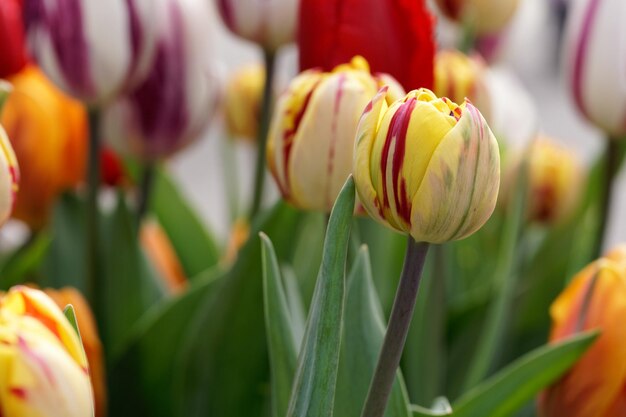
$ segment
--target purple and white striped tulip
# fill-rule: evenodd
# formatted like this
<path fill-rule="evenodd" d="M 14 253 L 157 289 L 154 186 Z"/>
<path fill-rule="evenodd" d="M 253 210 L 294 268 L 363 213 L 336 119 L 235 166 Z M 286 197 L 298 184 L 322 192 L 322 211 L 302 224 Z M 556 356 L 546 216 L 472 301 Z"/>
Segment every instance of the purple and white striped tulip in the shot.
<path fill-rule="evenodd" d="M 296 29 L 296 22 L 298 11 L 299 0 L 216 0 L 219 12 L 226 26 L 235 34 L 245 39 L 255 42 L 268 51 L 276 51 L 280 46 L 294 41 Z"/>
<path fill-rule="evenodd" d="M 219 86 L 212 66 L 209 43 L 206 34 L 206 28 L 210 23 L 208 6 L 204 0 L 158 0 L 153 4 L 158 10 L 157 20 L 159 29 L 157 36 L 155 59 L 146 79 L 134 90 L 115 101 L 105 114 L 105 136 L 120 153 L 134 155 L 146 159 L 154 159 L 169 155 L 200 136 L 203 132 L 216 106 L 219 93 Z"/>
<path fill-rule="evenodd" d="M 66 92 L 92 105 L 99 105 L 111 100 L 118 94 L 141 80 L 153 58 L 155 34 L 154 0 L 24 0 L 24 18 L 26 26 L 28 44 L 37 62 L 51 80 Z"/>
<path fill-rule="evenodd" d="M 564 53 L 563 68 L 576 105 L 587 119 L 613 137 L 620 137 L 626 135 L 626 24 L 626 2 L 622 0 L 572 0 L 564 40 Z"/>

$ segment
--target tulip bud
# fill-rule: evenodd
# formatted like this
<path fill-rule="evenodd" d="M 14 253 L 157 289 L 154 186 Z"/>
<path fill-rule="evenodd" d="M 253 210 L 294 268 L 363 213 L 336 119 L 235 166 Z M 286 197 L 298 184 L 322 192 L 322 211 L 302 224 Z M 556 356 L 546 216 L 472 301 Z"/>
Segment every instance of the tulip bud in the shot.
<path fill-rule="evenodd" d="M 4 0 L 0 2 L 0 78 L 5 78 L 19 71 L 25 66 L 27 61 L 25 49 L 23 20 L 22 17 L 22 8 L 19 0 Z"/>
<path fill-rule="evenodd" d="M 93 397 L 88 374 L 87 364 L 78 336 L 54 302 L 41 291 L 15 286 L 7 295 L 0 300 L 0 380 L 0 415 L 7 417 L 42 416 L 59 417 L 91 417 L 93 412 Z"/>
<path fill-rule="evenodd" d="M 156 221 L 149 219 L 142 223 L 140 235 L 141 245 L 163 282 L 164 287 L 172 294 L 177 294 L 184 291 L 188 287 L 188 282 L 183 268 L 179 260 L 175 250 L 166 233 Z"/>
<path fill-rule="evenodd" d="M 45 289 L 45 293 L 55 302 L 58 307 L 62 309 L 71 304 L 74 308 L 83 346 L 89 365 L 89 373 L 93 387 L 95 408 L 95 417 L 102 417 L 106 415 L 106 386 L 102 347 L 95 320 L 89 305 L 80 292 L 73 288 L 69 287 L 58 290 L 50 289 Z"/>
<path fill-rule="evenodd" d="M 517 8 L 519 0 L 435 0 L 441 12 L 447 17 L 459 23 L 467 25 L 479 35 L 493 34 L 501 30 L 508 24 Z"/>
<path fill-rule="evenodd" d="M 570 7 L 564 40 L 563 70 L 577 107 L 587 119 L 612 136 L 626 136 L 626 76 L 624 70 L 624 63 L 626 59 L 626 28 L 623 23 L 626 16 L 626 3 L 622 0 L 573 0 Z"/>
<path fill-rule="evenodd" d="M 598 339 L 570 371 L 542 394 L 539 400 L 540 416 L 545 417 L 614 417 L 626 415 L 626 348 L 626 328 L 623 324 L 626 319 L 626 247 L 620 247 L 588 266 L 575 276 L 567 287 L 550 307 L 550 314 L 552 319 L 551 342 L 559 341 L 581 331 L 596 329 L 601 330 Z"/>
<path fill-rule="evenodd" d="M 108 101 L 125 89 L 141 80 L 153 59 L 155 22 L 154 16 L 155 0 L 74 0 L 69 2 L 58 0 L 24 0 L 24 16 L 27 32 L 27 40 L 36 60 L 50 79 L 64 91 L 90 104 L 101 104 Z"/>
<path fill-rule="evenodd" d="M 440 50 L 435 57 L 435 88 L 434 93 L 440 97 L 447 97 L 454 102 L 461 102 L 466 98 L 470 99 L 476 107 L 486 119 L 489 119 L 490 111 L 491 107 L 490 98 L 485 75 L 488 69 L 481 57 L 476 54 L 468 56 L 459 51 L 453 50 Z"/>
<path fill-rule="evenodd" d="M 386 103 L 387 90 L 383 88 L 366 108 L 359 123 L 354 161 L 354 175 L 357 192 L 361 202 L 369 214 L 379 222 L 399 232 L 408 233 L 418 242 L 440 243 L 465 238 L 477 230 L 490 218 L 496 203 L 500 179 L 500 165 L 498 145 L 491 131 L 477 108 L 467 100 L 460 106 L 446 98 L 438 98 L 428 89 L 413 90 L 405 97 L 390 105 Z"/>
<path fill-rule="evenodd" d="M 207 52 L 206 28 L 209 24 L 209 15 L 204 2 L 193 0 L 162 0 L 153 5 L 157 9 L 158 35 L 155 60 L 146 79 L 135 89 L 115 102 L 105 115 L 105 135 L 115 149 L 123 154 L 129 154 L 146 159 L 152 159 L 167 156 L 198 138 L 206 126 L 217 101 L 217 83 L 214 79 Z"/>
<path fill-rule="evenodd" d="M 20 176 L 19 168 L 16 157 L 6 132 L 0 123 L 0 225 L 4 224 L 10 216 L 13 209 L 16 198 Z M 5 90 L 8 84 L 0 82 L 0 112 L 2 109 L 2 96 L 6 94 Z"/>
<path fill-rule="evenodd" d="M 251 140 L 256 139 L 259 122 L 262 95 L 265 81 L 265 70 L 263 66 L 259 65 L 252 65 L 238 69 L 230 79 L 226 87 L 224 107 L 226 122 L 226 126 L 230 134 L 234 137 L 240 137 Z"/>
<path fill-rule="evenodd" d="M 503 183 L 502 192 L 502 199 L 509 200 L 512 195 L 512 190 L 524 157 L 528 158 L 527 165 L 528 176 L 527 207 L 527 216 L 530 221 L 549 224 L 567 220 L 577 207 L 581 197 L 581 192 L 584 188 L 583 168 L 581 163 L 576 156 L 567 148 L 547 137 L 538 137 L 531 145 L 527 153 L 512 156 L 508 167 L 506 179 Z"/>
<path fill-rule="evenodd" d="M 392 82 L 390 99 L 404 95 L 402 87 L 389 76 L 385 78 L 371 75 L 366 61 L 360 57 L 355 57 L 350 64 L 339 65 L 330 74 L 314 70 L 305 71 L 292 81 L 287 91 L 280 97 L 271 123 L 267 150 L 269 167 L 284 198 L 299 208 L 314 210 L 330 211 L 340 189 L 351 172 L 356 130 L 360 115 L 371 98 L 384 83 Z"/>
<path fill-rule="evenodd" d="M 272 52 L 277 50 L 280 46 L 292 42 L 295 36 L 296 22 L 299 0 L 268 0 L 264 1 L 250 0 L 216 0 L 219 11 L 223 21 L 230 31 L 243 38 L 257 43 L 266 50 Z"/>
<path fill-rule="evenodd" d="M 14 90 L 9 99 L 0 119 L 7 131 L 19 163 L 23 167 L 21 179 L 21 190 L 17 197 L 13 217 L 25 221 L 32 229 L 40 229 L 46 224 L 55 200 L 63 191 L 77 186 L 84 180 L 88 131 L 86 111 L 80 102 L 71 99 L 58 90 L 36 67 L 30 66 L 9 79 L 14 84 Z"/>

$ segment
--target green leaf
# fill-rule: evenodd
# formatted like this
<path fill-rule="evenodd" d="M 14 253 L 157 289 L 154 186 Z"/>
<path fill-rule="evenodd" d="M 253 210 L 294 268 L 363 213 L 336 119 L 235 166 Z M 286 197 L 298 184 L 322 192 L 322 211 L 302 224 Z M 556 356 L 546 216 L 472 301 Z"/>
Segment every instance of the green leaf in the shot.
<path fill-rule="evenodd" d="M 170 417 L 176 414 L 174 407 L 176 390 L 174 384 L 175 366 L 176 362 L 171 359 L 176 357 L 180 349 L 180 342 L 189 327 L 191 319 L 203 300 L 209 296 L 223 276 L 221 269 L 213 269 L 204 273 L 195 279 L 191 287 L 185 293 L 163 300 L 148 310 L 132 328 L 119 356 L 111 368 L 109 377 L 115 389 L 110 397 L 110 415 L 123 416 L 142 415 L 148 417 Z"/>
<path fill-rule="evenodd" d="M 525 355 L 468 392 L 455 402 L 453 408 L 455 417 L 506 417 L 521 408 L 542 389 L 558 379 L 562 375 L 585 353 L 598 336 L 598 332 L 588 332 L 573 337 L 557 344 L 544 346 Z"/>
<path fill-rule="evenodd" d="M 182 194 L 181 187 L 177 186 L 164 169 L 159 168 L 156 172 L 150 209 L 156 216 L 169 238 L 188 277 L 195 277 L 218 264 L 220 252 L 215 240 Z"/>
<path fill-rule="evenodd" d="M 87 276 L 86 269 L 85 218 L 85 203 L 74 194 L 66 193 L 61 196 L 54 208 L 51 223 L 50 235 L 52 239 L 49 249 L 41 266 L 42 286 L 47 286 L 58 288 L 65 286 L 71 286 L 76 288 L 84 294 L 86 289 L 85 277 Z"/>
<path fill-rule="evenodd" d="M 12 253 L 8 258 L 4 259 L 0 268 L 0 279 L 1 281 L 0 288 L 5 291 L 15 285 L 22 284 L 29 281 L 34 282 L 38 281 L 37 276 L 44 260 L 51 245 L 52 239 L 48 232 L 38 232 L 31 239 Z"/>
<path fill-rule="evenodd" d="M 80 333 L 78 325 L 74 307 L 70 304 L 65 307 L 63 311 L 64 315 L 67 319 L 78 336 L 80 339 Z"/>
<path fill-rule="evenodd" d="M 312 212 L 310 213 L 305 213 L 302 223 L 302 230 L 294 243 L 295 249 L 293 258 L 291 264 L 300 287 L 304 303 L 308 310 L 310 304 L 315 286 L 320 263 L 321 263 L 326 224 L 326 214 Z"/>
<path fill-rule="evenodd" d="M 348 285 L 343 337 L 335 403 L 334 415 L 344 417 L 359 417 L 361 413 L 384 338 L 385 324 L 381 306 L 374 287 L 368 249 L 364 244 L 358 252 L 348 279 Z M 406 417 L 410 416 L 408 397 L 401 373 L 398 371 L 385 413 L 385 417 Z"/>
<path fill-rule="evenodd" d="M 345 266 L 355 198 L 354 182 L 351 176 L 346 182 L 337 199 L 330 216 L 324 247 L 322 261 L 307 323 L 305 335 L 299 357 L 297 372 L 294 381 L 287 417 L 313 417 L 332 416 L 341 342 L 345 284 Z"/>
<path fill-rule="evenodd" d="M 261 244 L 253 237 L 243 246 L 233 266 L 217 284 L 215 290 L 201 299 L 199 308 L 191 319 L 189 327 L 181 339 L 181 349 L 176 358 L 170 359 L 176 362 L 174 384 L 177 388 L 176 398 L 178 402 L 175 415 L 190 417 L 221 416 L 259 416 L 265 410 L 269 395 L 269 367 L 264 320 L 261 255 Z M 280 202 L 274 209 L 262 216 L 252 226 L 250 236 L 256 236 L 261 230 L 271 237 L 279 259 L 289 259 L 292 254 L 294 237 L 298 232 L 300 213 Z"/>
<path fill-rule="evenodd" d="M 271 241 L 264 233 L 260 233 L 262 246 L 265 319 L 270 365 L 272 404 L 273 416 L 282 417 L 286 415 L 289 403 L 293 379 L 296 371 L 298 350 L 300 341 L 297 337 L 297 331 L 294 327 L 288 301 L 281 277 L 278 261 Z"/>

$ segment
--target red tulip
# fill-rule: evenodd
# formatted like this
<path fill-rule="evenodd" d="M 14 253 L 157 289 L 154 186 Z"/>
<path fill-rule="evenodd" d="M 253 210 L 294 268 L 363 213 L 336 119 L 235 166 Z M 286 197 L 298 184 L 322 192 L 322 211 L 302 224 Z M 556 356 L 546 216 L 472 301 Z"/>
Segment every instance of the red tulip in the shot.
<path fill-rule="evenodd" d="M 25 66 L 27 61 L 25 49 L 24 29 L 22 19 L 22 11 L 21 0 L 2 0 L 0 3 L 0 78 L 4 78 L 16 73 Z"/>
<path fill-rule="evenodd" d="M 427 9 L 424 0 L 302 0 L 300 7 L 300 22 L 298 40 L 300 51 L 300 70 L 318 67 L 328 72 L 337 65 L 348 62 L 354 55 L 362 55 L 369 63 L 373 72 L 382 72 L 391 74 L 408 90 L 424 87 L 433 89 L 435 44 L 434 40 L 434 19 Z"/>

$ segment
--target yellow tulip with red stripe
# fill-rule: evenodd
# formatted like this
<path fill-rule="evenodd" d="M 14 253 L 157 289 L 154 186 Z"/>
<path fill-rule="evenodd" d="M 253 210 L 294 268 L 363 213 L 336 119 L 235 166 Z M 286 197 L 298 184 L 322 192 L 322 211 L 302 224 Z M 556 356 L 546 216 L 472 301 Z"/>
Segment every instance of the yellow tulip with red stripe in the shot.
<path fill-rule="evenodd" d="M 540 395 L 539 408 L 541 417 L 617 417 L 626 415 L 626 333 L 624 322 L 626 318 L 626 246 L 621 246 L 589 265 L 573 278 L 569 285 L 551 306 L 550 313 L 553 323 L 550 338 L 552 343 L 586 330 L 597 329 L 601 331 L 598 339 L 570 371 Z"/>
<path fill-rule="evenodd" d="M 1 124 L 0 127 L 0 225 L 4 224 L 12 214 L 18 190 L 20 175 L 17 159 L 8 136 Z M 0 113 L 12 89 L 11 85 L 4 81 L 0 80 Z"/>
<path fill-rule="evenodd" d="M 316 70 L 305 71 L 293 80 L 288 89 L 279 99 L 270 128 L 267 151 L 268 165 L 284 198 L 297 207 L 311 210 L 330 211 L 340 189 L 351 172 L 355 138 L 358 122 L 362 111 L 381 86 L 389 85 L 390 101 L 405 94 L 402 88 L 390 75 L 372 75 L 366 61 L 361 57 L 354 57 L 350 63 L 339 66 L 327 73 Z"/>
<path fill-rule="evenodd" d="M 462 101 L 466 98 L 470 99 L 473 105 L 477 107 L 486 120 L 490 120 L 491 102 L 485 76 L 488 70 L 487 66 L 480 56 L 476 54 L 469 56 L 457 50 L 447 49 L 439 51 L 435 58 L 435 82 L 434 93 L 440 97 L 446 97 L 457 103 Z"/>
<path fill-rule="evenodd" d="M 87 363 L 79 338 L 61 311 L 50 298 L 40 291 L 23 287 L 15 287 L 0 300 L 0 414 L 4 417 L 91 417 L 93 413 L 93 396 L 88 371 Z"/>
<path fill-rule="evenodd" d="M 438 243 L 465 238 L 477 230 L 490 218 L 496 203 L 500 179 L 500 157 L 496 139 L 479 111 L 468 100 L 459 106 L 447 98 L 439 98 L 428 89 L 413 90 L 403 98 L 389 105 L 386 100 L 388 92 L 384 87 L 366 108 L 359 123 L 354 161 L 354 178 L 360 201 L 371 216 L 383 224 L 397 231 L 410 234 L 416 241 Z"/>

